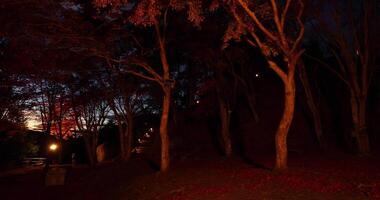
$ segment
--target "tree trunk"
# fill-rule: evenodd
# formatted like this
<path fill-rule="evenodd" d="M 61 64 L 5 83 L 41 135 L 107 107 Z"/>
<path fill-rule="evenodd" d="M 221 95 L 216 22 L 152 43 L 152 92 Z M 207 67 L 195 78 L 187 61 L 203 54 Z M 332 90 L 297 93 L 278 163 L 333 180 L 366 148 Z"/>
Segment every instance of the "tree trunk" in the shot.
<path fill-rule="evenodd" d="M 324 140 L 323 139 L 323 132 L 321 123 L 321 119 L 319 110 L 314 100 L 310 86 L 309 80 L 305 68 L 304 64 L 300 61 L 298 69 L 298 74 L 304 89 L 305 94 L 306 98 L 307 104 L 311 113 L 313 122 L 314 129 L 319 146 L 322 150 L 326 150 L 326 144 Z"/>
<path fill-rule="evenodd" d="M 86 150 L 89 161 L 90 166 L 93 166 L 95 163 L 95 158 L 94 153 L 92 148 L 91 139 L 92 139 L 91 136 L 84 135 L 83 137 L 84 139 Z M 88 134 L 87 132 L 86 134 Z"/>
<path fill-rule="evenodd" d="M 284 111 L 278 128 L 275 136 L 276 152 L 276 159 L 275 170 L 279 170 L 279 171 L 287 169 L 287 159 L 288 155 L 287 144 L 287 137 L 291 123 L 293 118 L 295 103 L 295 86 L 294 75 L 290 74 L 292 75 L 288 75 L 287 79 L 284 83 Z"/>
<path fill-rule="evenodd" d="M 220 128 L 222 140 L 222 144 L 224 152 L 226 156 L 231 156 L 232 154 L 232 149 L 230 137 L 230 112 L 229 108 L 226 101 L 219 95 L 218 94 L 219 106 L 219 110 L 221 126 Z"/>
<path fill-rule="evenodd" d="M 368 134 L 366 126 L 366 96 L 364 95 L 358 97 L 358 96 L 354 95 L 354 91 L 351 91 L 351 102 L 352 126 L 352 135 L 355 140 L 357 150 L 359 154 L 367 154 L 370 152 L 370 148 Z"/>
<path fill-rule="evenodd" d="M 62 165 L 63 157 L 63 140 L 62 127 L 62 123 L 61 119 L 58 123 L 59 129 L 59 161 L 58 159 L 60 165 L 61 163 Z"/>
<path fill-rule="evenodd" d="M 127 116 L 127 129 L 126 133 L 125 150 L 125 154 L 124 158 L 125 160 L 129 160 L 131 156 L 133 140 L 133 119 L 130 115 L 128 118 Z"/>
<path fill-rule="evenodd" d="M 170 156 L 169 151 L 170 143 L 168 133 L 168 120 L 170 108 L 171 93 L 171 89 L 170 86 L 166 86 L 162 89 L 164 89 L 164 95 L 163 99 L 162 110 L 160 126 L 161 149 L 161 172 L 167 172 L 169 168 L 170 160 Z"/>
<path fill-rule="evenodd" d="M 250 110 L 253 116 L 254 121 L 257 122 L 259 121 L 259 117 L 257 112 L 256 109 L 256 100 L 254 94 L 247 94 L 247 99 Z"/>
<path fill-rule="evenodd" d="M 51 132 L 51 121 L 50 120 L 47 122 L 46 131 L 47 136 L 50 136 Z"/>
<path fill-rule="evenodd" d="M 124 132 L 123 125 L 121 121 L 122 120 L 118 120 L 118 127 L 120 147 L 120 158 L 123 159 L 124 159 L 125 151 L 125 144 L 124 139 L 125 141 Z"/>
<path fill-rule="evenodd" d="M 118 125 L 119 141 L 119 146 L 120 150 L 119 155 L 122 160 L 124 160 L 125 154 L 125 131 L 123 127 L 123 119 L 122 121 L 121 117 L 117 111 L 113 102 L 111 101 L 109 104 L 112 110 L 115 114 L 115 115 Z"/>
<path fill-rule="evenodd" d="M 91 132 L 92 146 L 92 150 L 91 148 L 92 152 L 93 158 L 95 162 L 94 164 L 98 161 L 97 157 L 97 153 L 98 137 L 98 132 L 96 131 L 92 133 Z"/>

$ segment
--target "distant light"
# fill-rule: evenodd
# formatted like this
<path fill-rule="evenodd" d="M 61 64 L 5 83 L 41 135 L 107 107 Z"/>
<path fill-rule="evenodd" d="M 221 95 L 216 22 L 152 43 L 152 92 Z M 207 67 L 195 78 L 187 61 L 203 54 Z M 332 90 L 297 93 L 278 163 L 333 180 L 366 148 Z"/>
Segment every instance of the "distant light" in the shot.
<path fill-rule="evenodd" d="M 196 103 L 199 104 L 200 102 L 201 101 L 197 100 Z"/>
<path fill-rule="evenodd" d="M 150 136 L 150 134 L 149 133 L 145 133 L 145 137 L 149 138 Z"/>
<path fill-rule="evenodd" d="M 154 132 L 152 131 L 155 129 L 151 128 L 149 130 L 150 132 Z"/>
<path fill-rule="evenodd" d="M 259 73 L 256 73 L 255 76 L 257 78 L 260 76 Z"/>
<path fill-rule="evenodd" d="M 138 139 L 138 143 L 141 143 L 141 139 Z"/>
<path fill-rule="evenodd" d="M 358 56 L 359 54 L 359 50 L 357 48 L 356 53 Z"/>
<path fill-rule="evenodd" d="M 56 151 L 58 149 L 58 145 L 54 143 L 50 145 L 49 148 L 50 151 Z"/>

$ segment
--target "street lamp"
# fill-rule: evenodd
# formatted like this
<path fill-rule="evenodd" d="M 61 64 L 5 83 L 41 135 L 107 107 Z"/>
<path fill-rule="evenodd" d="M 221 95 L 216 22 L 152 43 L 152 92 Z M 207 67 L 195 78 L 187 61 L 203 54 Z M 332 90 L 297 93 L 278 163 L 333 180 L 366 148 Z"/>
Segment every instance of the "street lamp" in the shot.
<path fill-rule="evenodd" d="M 49 151 L 51 152 L 47 159 L 48 159 L 46 166 L 47 171 L 46 172 L 45 181 L 45 185 L 48 186 L 64 185 L 65 184 L 65 180 L 66 170 L 63 166 L 55 165 L 51 165 L 49 164 L 54 164 L 56 163 L 54 158 L 56 154 L 57 150 L 59 150 L 59 145 L 56 143 L 50 143 L 48 147 Z"/>
<path fill-rule="evenodd" d="M 54 143 L 52 143 L 51 145 L 50 143 L 49 149 L 50 151 L 54 152 L 58 149 L 58 145 Z"/>

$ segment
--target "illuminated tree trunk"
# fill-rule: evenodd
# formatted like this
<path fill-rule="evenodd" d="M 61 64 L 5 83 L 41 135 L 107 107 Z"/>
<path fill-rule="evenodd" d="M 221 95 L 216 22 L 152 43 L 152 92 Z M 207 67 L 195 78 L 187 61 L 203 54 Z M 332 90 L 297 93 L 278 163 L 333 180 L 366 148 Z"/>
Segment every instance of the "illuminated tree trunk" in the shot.
<path fill-rule="evenodd" d="M 284 109 L 282 117 L 276 133 L 275 139 L 276 149 L 276 160 L 275 169 L 278 170 L 283 170 L 287 169 L 287 159 L 288 155 L 287 144 L 287 138 L 290 126 L 292 122 L 293 118 L 295 103 L 295 84 L 293 75 L 289 75 L 287 80 L 284 84 Z"/>
<path fill-rule="evenodd" d="M 161 148 L 161 172 L 167 172 L 169 168 L 170 160 L 170 156 L 169 151 L 170 143 L 168 133 L 168 121 L 170 106 L 171 93 L 171 89 L 170 86 L 167 86 L 163 88 L 164 90 L 164 94 L 162 106 L 162 110 L 160 126 L 160 130 Z"/>
<path fill-rule="evenodd" d="M 268 21 L 258 17 L 257 10 L 253 9 L 253 5 L 252 1 L 237 0 L 235 1 L 226 1 L 231 3 L 230 4 L 231 13 L 237 23 L 239 24 L 250 34 L 251 38 L 247 38 L 247 42 L 254 47 L 258 47 L 266 58 L 268 65 L 278 76 L 282 81 L 284 85 L 284 111 L 275 135 L 276 159 L 275 170 L 285 170 L 287 167 L 287 157 L 288 153 L 287 148 L 287 136 L 293 118 L 295 103 L 295 82 L 294 78 L 295 68 L 298 61 L 304 50 L 299 47 L 304 35 L 304 24 L 302 18 L 304 7 L 303 0 L 292 1 L 297 4 L 295 23 L 299 31 L 292 31 L 292 35 L 297 34 L 296 40 L 292 40 L 288 35 L 287 26 L 287 15 L 292 3 L 293 2 L 289 0 L 282 2 L 285 4 L 282 8 L 279 1 L 272 0 L 269 5 L 272 11 L 272 18 L 274 23 L 270 29 L 267 28 L 264 23 Z M 284 62 L 288 65 L 284 68 L 280 67 L 273 59 L 273 53 L 270 49 L 277 49 Z M 245 15 L 241 16 L 236 8 L 240 8 L 244 11 Z M 268 40 L 274 43 L 268 46 L 264 41 Z M 246 23 L 247 19 L 252 23 Z"/>
<path fill-rule="evenodd" d="M 220 126 L 221 124 L 220 131 L 222 140 L 222 144 L 224 152 L 226 156 L 231 156 L 232 154 L 232 147 L 230 137 L 230 110 L 228 104 L 224 98 L 218 94 L 219 106 Z"/>
<path fill-rule="evenodd" d="M 353 127 L 352 128 L 352 136 L 354 137 L 357 147 L 358 152 L 361 154 L 367 154 L 370 152 L 369 141 L 366 125 L 366 96 L 364 95 L 360 96 L 354 95 L 354 91 L 351 91 L 351 105 L 352 123 Z"/>
<path fill-rule="evenodd" d="M 155 29 L 157 37 L 160 54 L 160 58 L 162 66 L 163 72 L 163 80 L 161 80 L 161 86 L 164 94 L 163 98 L 162 107 L 162 111 L 160 125 L 161 152 L 161 163 L 160 172 L 166 172 L 169 170 L 170 160 L 170 143 L 168 129 L 168 122 L 170 109 L 171 99 L 171 91 L 174 86 L 174 82 L 170 78 L 170 66 L 167 59 L 165 43 L 165 35 L 161 35 L 161 32 L 157 21 L 155 24 Z"/>
<path fill-rule="evenodd" d="M 303 64 L 301 60 L 298 66 L 298 74 L 304 89 L 305 94 L 308 107 L 311 113 L 313 122 L 314 129 L 318 142 L 319 146 L 322 150 L 326 150 L 326 145 L 324 140 L 323 139 L 323 132 L 321 123 L 321 119 L 319 110 L 314 100 L 310 86 L 309 80 L 305 69 L 304 62 Z"/>

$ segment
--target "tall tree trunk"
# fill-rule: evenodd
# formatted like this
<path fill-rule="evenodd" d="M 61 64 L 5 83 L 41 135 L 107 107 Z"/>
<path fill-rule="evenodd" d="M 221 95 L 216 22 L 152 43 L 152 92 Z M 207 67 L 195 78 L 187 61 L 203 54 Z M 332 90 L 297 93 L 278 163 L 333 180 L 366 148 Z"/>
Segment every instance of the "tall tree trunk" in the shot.
<path fill-rule="evenodd" d="M 91 140 L 92 140 L 91 136 L 87 135 L 84 135 L 84 140 L 87 154 L 89 161 L 90 166 L 93 166 L 95 163 L 95 158 L 94 153 L 92 147 Z M 86 133 L 84 134 L 88 134 L 90 133 Z"/>
<path fill-rule="evenodd" d="M 62 126 L 62 121 L 60 120 L 58 121 L 59 133 L 59 160 L 58 160 L 60 164 L 62 164 L 63 158 L 63 141 Z"/>
<path fill-rule="evenodd" d="M 312 93 L 310 86 L 310 84 L 306 70 L 303 62 L 301 61 L 300 60 L 298 67 L 298 74 L 302 84 L 305 93 L 307 104 L 312 116 L 314 130 L 318 141 L 319 147 L 323 150 L 327 149 L 326 148 L 326 144 L 323 138 L 323 133 L 320 114 L 319 109 L 318 109 L 314 99 Z"/>
<path fill-rule="evenodd" d="M 284 82 L 284 109 L 282 117 L 275 136 L 276 152 L 276 159 L 275 170 L 279 170 L 279 171 L 287 169 L 287 159 L 288 155 L 287 144 L 287 137 L 291 123 L 293 119 L 294 110 L 295 106 L 295 87 L 294 74 L 290 74 Z"/>
<path fill-rule="evenodd" d="M 223 97 L 218 94 L 219 106 L 219 113 L 221 125 L 220 130 L 221 134 L 222 142 L 223 149 L 226 156 L 231 156 L 232 154 L 232 148 L 230 136 L 230 112 L 228 104 Z"/>
<path fill-rule="evenodd" d="M 259 117 L 257 112 L 256 109 L 256 102 L 255 95 L 253 94 L 246 94 L 249 107 L 253 117 L 254 121 L 257 122 L 259 121 Z"/>
<path fill-rule="evenodd" d="M 126 153 L 125 146 L 125 131 L 123 127 L 123 119 L 122 121 L 121 117 L 117 111 L 113 102 L 111 101 L 109 104 L 112 110 L 115 114 L 116 119 L 118 124 L 117 127 L 118 127 L 119 139 L 119 146 L 120 150 L 119 155 L 122 160 L 124 160 L 125 156 L 125 151 Z"/>
<path fill-rule="evenodd" d="M 50 136 L 51 132 L 51 120 L 50 120 L 47 122 L 46 131 L 47 136 Z"/>
<path fill-rule="evenodd" d="M 169 150 L 170 144 L 168 133 L 168 120 L 170 108 L 171 91 L 171 87 L 170 86 L 166 86 L 162 89 L 164 89 L 164 95 L 163 99 L 162 110 L 160 126 L 161 149 L 161 172 L 167 172 L 169 168 L 170 160 Z"/>
<path fill-rule="evenodd" d="M 170 160 L 170 144 L 168 130 L 168 121 L 170 109 L 171 99 L 171 91 L 174 86 L 174 82 L 170 78 L 170 66 L 167 59 L 165 43 L 165 34 L 161 34 L 160 28 L 159 26 L 159 22 L 155 21 L 155 30 L 157 37 L 158 46 L 160 51 L 160 58 L 162 66 L 163 72 L 163 83 L 161 83 L 162 88 L 164 93 L 163 100 L 161 119 L 160 126 L 161 152 L 161 163 L 160 172 L 166 172 L 169 170 Z M 165 31 L 166 26 L 163 30 Z"/>
<path fill-rule="evenodd" d="M 351 103 L 352 125 L 352 136 L 354 137 L 357 147 L 356 147 L 358 151 L 359 154 L 367 154 L 370 152 L 370 148 L 368 134 L 366 126 L 366 97 L 365 95 L 359 96 L 355 95 L 354 91 L 351 91 Z"/>
<path fill-rule="evenodd" d="M 118 127 L 120 147 L 120 158 L 123 159 L 124 159 L 125 151 L 125 137 L 123 125 L 121 120 L 118 120 Z"/>
<path fill-rule="evenodd" d="M 95 131 L 91 133 L 92 145 L 92 149 L 91 147 L 93 157 L 96 164 L 97 160 L 98 162 L 97 156 L 98 158 L 97 153 L 98 137 L 98 133 L 99 132 Z"/>
<path fill-rule="evenodd" d="M 133 118 L 130 116 L 128 116 L 127 119 L 127 128 L 125 138 L 126 138 L 125 145 L 125 154 L 124 158 L 125 160 L 129 160 L 131 156 L 133 140 Z"/>

